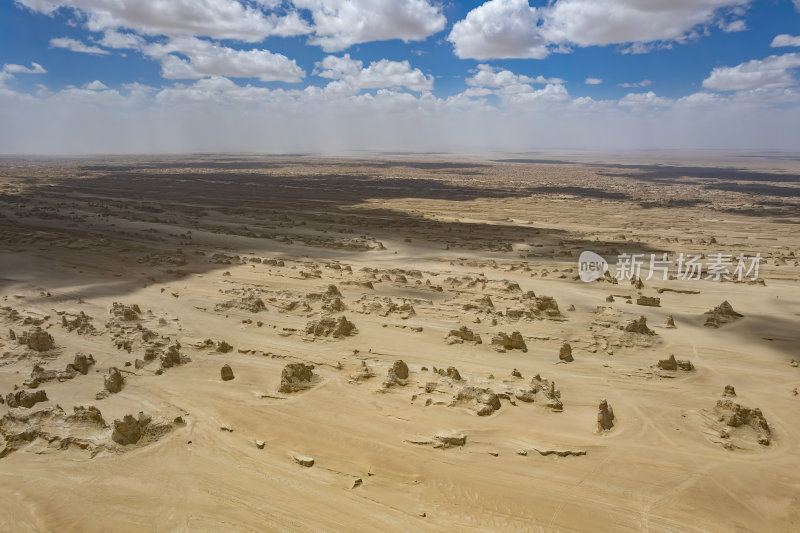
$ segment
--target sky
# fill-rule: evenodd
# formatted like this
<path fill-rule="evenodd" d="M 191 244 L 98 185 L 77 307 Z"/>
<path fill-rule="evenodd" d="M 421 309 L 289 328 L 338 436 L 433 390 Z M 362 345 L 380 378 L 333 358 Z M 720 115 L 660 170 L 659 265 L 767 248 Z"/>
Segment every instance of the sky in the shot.
<path fill-rule="evenodd" d="M 0 154 L 184 153 L 188 152 L 341 153 L 364 151 L 531 152 L 551 150 L 640 150 L 644 149 L 798 151 L 800 137 L 800 0 L 498 0 L 461 2 L 429 0 L 0 0 Z"/>

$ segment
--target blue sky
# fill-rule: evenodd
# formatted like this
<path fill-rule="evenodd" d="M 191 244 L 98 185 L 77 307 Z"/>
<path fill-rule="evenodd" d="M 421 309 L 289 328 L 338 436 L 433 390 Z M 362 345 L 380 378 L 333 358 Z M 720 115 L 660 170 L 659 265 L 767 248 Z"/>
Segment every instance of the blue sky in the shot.
<path fill-rule="evenodd" d="M 469 128 L 513 129 L 508 149 L 526 148 L 519 138 L 528 130 L 539 145 L 549 136 L 541 128 L 530 132 L 532 122 L 558 125 L 553 146 L 567 147 L 576 132 L 610 123 L 620 133 L 633 124 L 652 129 L 658 123 L 671 124 L 671 136 L 652 138 L 652 143 L 671 147 L 681 145 L 681 128 L 699 130 L 692 137 L 702 139 L 703 125 L 691 125 L 691 117 L 703 114 L 719 128 L 752 123 L 748 112 L 773 133 L 767 139 L 780 141 L 774 148 L 789 148 L 798 136 L 785 137 L 800 105 L 800 0 L 588 0 L 440 2 L 433 0 L 176 0 L 166 3 L 143 0 L 21 0 L 0 2 L 0 116 L 7 125 L 0 134 L 0 151 L 91 151 L 98 134 L 77 129 L 75 142 L 46 145 L 33 114 L 46 110 L 65 125 L 105 118 L 99 150 L 120 151 L 143 129 L 145 117 L 155 127 L 160 115 L 196 129 L 198 108 L 212 116 L 205 125 L 217 129 L 238 118 L 247 123 L 260 114 L 303 137 L 300 120 L 317 129 L 358 116 L 359 129 L 381 129 L 382 143 L 404 142 L 403 134 L 394 139 L 382 126 L 389 112 L 417 119 L 455 148 L 476 149 L 481 141 L 464 137 Z M 719 143 L 697 147 L 769 148 L 766 140 L 728 134 Z M 163 146 L 172 149 L 216 147 L 210 137 L 199 147 L 189 142 Z M 356 138 L 340 148 L 358 149 L 371 144 Z M 578 135 L 575 147 L 591 147 L 592 137 Z M 248 133 L 259 134 L 258 125 L 248 124 Z M 132 147 L 158 148 L 138 141 Z M 619 147 L 634 138 L 622 135 Z M 248 138 L 247 148 L 262 148 Z M 130 115 L 144 117 L 132 125 Z"/>

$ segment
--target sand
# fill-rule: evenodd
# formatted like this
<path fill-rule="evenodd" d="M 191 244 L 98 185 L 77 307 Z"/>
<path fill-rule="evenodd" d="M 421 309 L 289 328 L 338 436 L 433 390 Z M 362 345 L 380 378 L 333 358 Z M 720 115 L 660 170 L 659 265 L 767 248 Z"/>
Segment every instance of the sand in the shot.
<path fill-rule="evenodd" d="M 761 157 L 648 160 L 625 157 L 504 157 L 388 156 L 369 158 L 217 156 L 0 161 L 0 394 L 46 390 L 46 399 L 24 409 L 0 404 L 0 531 L 789 531 L 800 528 L 799 368 L 790 362 L 800 359 L 800 173 L 795 163 Z M 614 262 L 617 253 L 761 253 L 760 283 L 678 279 L 583 283 L 578 277 L 577 258 L 586 249 Z M 714 408 L 721 399 L 759 411 L 768 424 L 769 444 L 758 442 L 765 429 L 728 425 Z M 280 392 L 283 369 L 299 362 L 314 369 L 300 381 Z M 742 316 L 706 328 L 707 313 L 726 301 Z M 598 427 L 598 406 L 603 399 L 614 409 L 611 429 Z M 666 370 L 657 365 L 673 356 L 694 368 Z M 491 340 L 518 332 L 525 346 Z M 26 386 L 35 364 L 41 366 L 36 390 Z M 105 387 L 111 369 L 118 369 L 121 382 Z M 573 361 L 558 357 L 563 344 L 569 344 Z M 400 359 L 409 367 L 407 379 L 396 375 Z M 725 385 L 735 386 L 736 398 L 723 397 Z"/>

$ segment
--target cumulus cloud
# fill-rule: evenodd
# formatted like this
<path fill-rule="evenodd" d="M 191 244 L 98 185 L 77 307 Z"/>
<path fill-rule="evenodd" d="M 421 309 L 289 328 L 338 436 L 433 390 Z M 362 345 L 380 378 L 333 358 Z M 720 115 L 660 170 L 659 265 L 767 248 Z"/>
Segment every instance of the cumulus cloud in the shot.
<path fill-rule="evenodd" d="M 110 52 L 96 46 L 88 45 L 75 39 L 66 37 L 62 37 L 60 38 L 52 38 L 49 43 L 51 48 L 63 48 L 74 52 L 99 55 L 106 55 Z"/>
<path fill-rule="evenodd" d="M 598 85 L 603 83 L 603 79 L 601 78 L 591 77 L 587 77 L 584 83 L 588 85 Z"/>
<path fill-rule="evenodd" d="M 24 65 L 17 65 L 13 63 L 6 63 L 0 70 L 0 89 L 4 88 L 6 80 L 9 80 L 14 77 L 14 74 L 47 74 L 47 71 L 38 63 L 31 62 L 31 66 L 27 67 Z"/>
<path fill-rule="evenodd" d="M 791 86 L 798 83 L 791 70 L 800 67 L 800 53 L 788 53 L 781 55 L 773 55 L 761 60 L 751 60 L 732 67 L 718 67 L 713 69 L 709 76 L 702 83 L 703 88 L 720 91 L 738 91 L 763 88 L 778 88 Z"/>
<path fill-rule="evenodd" d="M 77 12 L 90 30 L 101 31 L 109 29 L 128 28 L 147 35 L 191 35 L 206 36 L 218 39 L 235 39 L 247 42 L 259 42 L 269 36 L 292 36 L 310 33 L 311 29 L 295 10 L 290 10 L 284 14 L 266 13 L 256 6 L 243 4 L 236 0 L 173 0 L 156 2 L 136 0 L 15 0 L 32 10 L 51 15 L 60 8 L 67 8 Z"/>
<path fill-rule="evenodd" d="M 524 75 L 518 75 L 508 70 L 493 67 L 487 64 L 478 64 L 476 73 L 471 77 L 466 79 L 466 83 L 470 86 L 475 87 L 506 88 L 513 87 L 517 87 L 524 84 L 563 84 L 564 80 L 557 78 L 546 78 L 540 75 L 534 78 Z"/>
<path fill-rule="evenodd" d="M 433 77 L 425 75 L 419 68 L 412 68 L 408 61 L 392 61 L 385 59 L 373 62 L 364 69 L 362 61 L 351 58 L 348 53 L 343 56 L 327 56 L 321 61 L 316 63 L 314 73 L 318 76 L 333 80 L 326 88 L 326 92 L 338 94 L 354 94 L 364 89 L 372 89 L 404 87 L 411 90 L 420 92 L 433 90 Z"/>
<path fill-rule="evenodd" d="M 776 36 L 773 40 L 770 45 L 772 47 L 800 47 L 800 36 L 794 36 L 786 34 L 781 34 Z"/>
<path fill-rule="evenodd" d="M 12 75 L 20 73 L 29 74 L 44 74 L 48 72 L 39 64 L 35 62 L 31 62 L 31 67 L 27 67 L 23 65 L 13 64 L 7 64 L 3 65 L 1 71 Z"/>
<path fill-rule="evenodd" d="M 570 99 L 563 85 L 555 84 L 498 99 L 498 105 L 489 105 L 477 94 L 491 89 L 474 87 L 443 100 L 428 92 L 402 92 L 389 88 L 337 98 L 333 103 L 323 87 L 283 90 L 240 84 L 223 77 L 207 77 L 188 84 L 178 83 L 158 89 L 131 83 L 118 88 L 69 87 L 55 93 L 46 91 L 35 97 L 0 88 L 0 153 L 130 153 L 207 151 L 304 152 L 341 153 L 348 150 L 436 150 L 462 152 L 523 151 L 570 147 L 583 149 L 700 148 L 794 149 L 799 141 L 796 125 L 800 120 L 800 94 L 794 88 L 756 89 L 731 94 L 699 93 L 675 102 L 650 93 L 631 94 L 619 101 L 596 101 L 586 97 Z M 765 99 L 775 102 L 795 102 L 795 106 L 777 108 L 757 104 Z M 658 121 L 646 118 L 657 111 Z M 351 71 L 341 65 L 340 72 Z"/>
<path fill-rule="evenodd" d="M 652 90 L 645 93 L 629 93 L 619 100 L 618 104 L 621 106 L 638 108 L 649 107 L 662 107 L 669 106 L 672 102 L 671 100 L 657 96 Z"/>
<path fill-rule="evenodd" d="M 444 28 L 446 21 L 439 8 L 426 0 L 294 0 L 294 5 L 310 11 L 314 24 L 314 34 L 308 41 L 312 44 L 321 46 L 325 52 L 336 52 L 344 50 L 355 44 L 373 41 L 400 39 L 406 42 L 423 40 Z"/>
<path fill-rule="evenodd" d="M 723 9 L 746 5 L 751 0 L 674 0 L 668 1 L 616 0 L 557 0 L 548 11 L 542 26 L 542 33 L 551 42 L 567 42 L 585 46 L 640 42 L 667 41 L 680 42 L 697 35 L 696 29 L 719 20 L 725 14 Z"/>
<path fill-rule="evenodd" d="M 463 59 L 470 58 L 480 60 L 499 58 L 524 58 L 543 59 L 549 55 L 547 43 L 539 34 L 537 25 L 540 19 L 539 9 L 529 6 L 528 0 L 491 0 L 470 11 L 464 19 L 455 23 L 447 39 L 454 45 L 454 54 Z"/>
<path fill-rule="evenodd" d="M 652 81 L 648 79 L 644 79 L 639 82 L 628 82 L 617 84 L 621 87 L 626 88 L 640 88 L 650 86 L 652 83 Z"/>
<path fill-rule="evenodd" d="M 562 50 L 570 45 L 585 46 L 621 44 L 623 53 L 646 53 L 656 48 L 670 47 L 672 42 L 682 42 L 700 36 L 707 27 L 714 25 L 726 31 L 740 31 L 746 28 L 743 18 L 745 8 L 752 0 L 675 0 L 669 1 L 647 0 L 555 0 L 540 8 L 532 7 L 527 0 L 490 0 L 468 13 L 464 19 L 455 23 L 448 38 L 453 44 L 457 57 L 483 60 L 497 58 L 546 58 L 551 51 Z"/>
<path fill-rule="evenodd" d="M 145 40 L 141 37 L 132 33 L 125 33 L 114 30 L 106 30 L 103 35 L 103 36 L 98 42 L 99 44 L 108 48 L 119 49 L 138 49 L 144 46 Z"/>
<path fill-rule="evenodd" d="M 84 87 L 85 89 L 97 91 L 108 89 L 108 87 L 100 81 L 99 80 L 95 80 L 89 83 L 87 83 Z"/>
<path fill-rule="evenodd" d="M 153 43 L 142 46 L 141 50 L 144 54 L 160 61 L 162 66 L 162 77 L 169 79 L 194 79 L 210 76 L 257 78 L 264 81 L 300 82 L 305 76 L 305 71 L 297 65 L 296 60 L 291 60 L 283 55 L 264 50 L 241 50 L 223 46 L 210 41 L 193 37 L 175 37 L 164 43 Z"/>

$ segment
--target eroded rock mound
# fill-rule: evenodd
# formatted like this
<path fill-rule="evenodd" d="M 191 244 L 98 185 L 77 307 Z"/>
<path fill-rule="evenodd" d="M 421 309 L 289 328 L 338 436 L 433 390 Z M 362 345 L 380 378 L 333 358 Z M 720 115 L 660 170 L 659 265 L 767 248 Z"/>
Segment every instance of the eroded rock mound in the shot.
<path fill-rule="evenodd" d="M 559 353 L 559 361 L 570 362 L 574 361 L 571 345 L 568 343 L 564 343 L 561 347 Z"/>
<path fill-rule="evenodd" d="M 89 334 L 94 334 L 96 331 L 91 322 L 93 319 L 82 311 L 77 314 L 73 314 L 64 312 L 61 316 L 61 325 L 69 332 L 75 332 L 82 335 Z"/>
<path fill-rule="evenodd" d="M 19 390 L 9 393 L 6 397 L 6 403 L 11 408 L 23 407 L 24 408 L 32 408 L 36 403 L 48 401 L 46 391 L 42 389 L 31 392 L 24 390 Z"/>
<path fill-rule="evenodd" d="M 55 346 L 53 337 L 39 326 L 36 326 L 18 336 L 17 337 L 18 344 L 25 345 L 30 349 L 39 352 L 51 351 Z"/>
<path fill-rule="evenodd" d="M 460 327 L 462 328 L 451 330 L 445 339 L 448 344 L 460 344 L 466 342 L 471 342 L 477 345 L 483 343 L 480 335 L 474 332 L 465 326 Z"/>
<path fill-rule="evenodd" d="M 123 321 L 129 321 L 138 320 L 141 314 L 141 310 L 137 304 L 127 305 L 117 302 L 113 302 L 110 312 L 116 318 Z"/>
<path fill-rule="evenodd" d="M 534 402 L 537 395 L 541 395 L 545 399 L 547 407 L 556 412 L 563 412 L 563 404 L 561 400 L 561 391 L 555 387 L 555 382 L 542 378 L 538 373 L 532 378 L 528 388 L 518 388 L 515 393 L 515 397 L 520 400 L 526 402 Z"/>
<path fill-rule="evenodd" d="M 221 379 L 224 381 L 229 381 L 234 379 L 234 375 L 232 370 L 230 366 L 226 364 L 221 367 Z"/>
<path fill-rule="evenodd" d="M 639 296 L 636 301 L 637 305 L 646 306 L 656 307 L 660 307 L 660 298 L 657 297 Z"/>
<path fill-rule="evenodd" d="M 107 436 L 107 426 L 99 410 L 92 406 L 74 406 L 74 414 L 68 416 L 60 406 L 37 409 L 13 409 L 0 418 L 0 435 L 5 443 L 0 443 L 0 458 L 31 444 L 40 439 L 45 445 L 58 449 L 65 449 L 73 446 L 90 451 L 94 454 L 104 448 L 104 440 Z"/>
<path fill-rule="evenodd" d="M 249 292 L 240 297 L 241 298 L 226 301 L 215 305 L 215 311 L 222 311 L 230 309 L 239 309 L 253 313 L 257 313 L 266 310 L 267 308 L 263 300 L 255 292 Z"/>
<path fill-rule="evenodd" d="M 438 433 L 433 437 L 436 442 L 433 446 L 435 448 L 447 448 L 457 446 L 465 446 L 467 439 L 466 435 L 462 434 Z"/>
<path fill-rule="evenodd" d="M 655 332 L 647 327 L 646 317 L 640 315 L 640 318 L 632 320 L 623 328 L 625 332 L 641 334 L 648 335 L 655 335 Z"/>
<path fill-rule="evenodd" d="M 24 385 L 29 388 L 34 389 L 43 383 L 56 380 L 62 382 L 73 378 L 80 374 L 86 375 L 90 367 L 95 364 L 95 360 L 91 354 L 88 355 L 78 352 L 75 356 L 73 363 L 67 364 L 64 371 L 52 370 L 46 369 L 36 363 L 32 370 L 29 378 L 24 381 Z"/>
<path fill-rule="evenodd" d="M 121 391 L 123 387 L 124 383 L 124 378 L 119 370 L 115 367 L 110 367 L 107 373 L 104 377 L 104 389 L 109 393 L 117 393 Z"/>
<path fill-rule="evenodd" d="M 150 416 L 140 411 L 137 419 L 129 414 L 124 416 L 122 420 L 116 419 L 113 425 L 112 440 L 117 443 L 123 445 L 129 445 L 138 443 L 148 426 L 152 420 Z"/>
<path fill-rule="evenodd" d="M 714 409 L 714 414 L 717 415 L 719 421 L 730 427 L 735 428 L 743 426 L 748 426 L 755 430 L 757 434 L 758 443 L 765 446 L 770 444 L 772 435 L 769 425 L 762 413 L 760 409 L 745 407 L 729 399 L 725 400 L 718 400 Z"/>
<path fill-rule="evenodd" d="M 83 375 L 87 375 L 89 368 L 95 364 L 95 360 L 91 354 L 87 355 L 81 352 L 75 354 L 73 363 L 67 365 L 66 371 L 72 370 Z"/>
<path fill-rule="evenodd" d="M 492 414 L 501 408 L 501 403 L 499 397 L 491 389 L 472 386 L 465 386 L 457 393 L 456 402 L 463 402 L 471 404 L 473 410 L 479 416 L 487 416 Z"/>
<path fill-rule="evenodd" d="M 685 371 L 690 371 L 694 370 L 693 364 L 688 360 L 677 360 L 672 353 L 669 358 L 663 360 L 659 360 L 656 366 L 661 370 L 672 371 L 682 370 Z"/>
<path fill-rule="evenodd" d="M 311 387 L 314 376 L 313 370 L 315 366 L 302 363 L 290 363 L 285 366 L 282 372 L 280 386 L 278 390 L 282 393 L 292 393 L 307 389 Z"/>
<path fill-rule="evenodd" d="M 723 325 L 736 320 L 744 316 L 734 310 L 728 301 L 723 301 L 720 305 L 704 314 L 709 315 L 703 325 L 707 327 L 717 328 Z"/>
<path fill-rule="evenodd" d="M 339 338 L 352 335 L 357 331 L 356 325 L 346 319 L 343 315 L 337 319 L 330 317 L 323 318 L 319 320 L 309 322 L 306 327 L 306 333 L 317 337 L 328 337 Z"/>
<path fill-rule="evenodd" d="M 383 384 L 384 389 L 397 385 L 403 386 L 407 384 L 407 380 L 409 376 L 409 370 L 407 364 L 402 360 L 397 360 L 387 372 L 387 376 Z"/>
<path fill-rule="evenodd" d="M 161 370 L 170 368 L 191 362 L 191 358 L 187 355 L 180 354 L 181 344 L 177 341 L 167 346 L 165 350 L 160 353 Z M 148 355 L 146 351 L 145 360 L 147 360 Z"/>
<path fill-rule="evenodd" d="M 511 334 L 511 335 L 501 332 L 496 335 L 492 338 L 492 345 L 496 350 L 501 351 L 517 349 L 527 353 L 527 346 L 520 332 L 516 331 Z"/>
<path fill-rule="evenodd" d="M 360 366 L 356 372 L 351 376 L 351 380 L 357 382 L 363 381 L 371 378 L 375 375 L 371 368 L 367 365 L 366 361 L 362 360 Z"/>
<path fill-rule="evenodd" d="M 610 430 L 614 425 L 615 416 L 612 408 L 604 398 L 600 403 L 597 415 L 597 422 L 598 430 L 601 431 Z"/>

